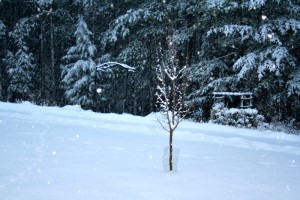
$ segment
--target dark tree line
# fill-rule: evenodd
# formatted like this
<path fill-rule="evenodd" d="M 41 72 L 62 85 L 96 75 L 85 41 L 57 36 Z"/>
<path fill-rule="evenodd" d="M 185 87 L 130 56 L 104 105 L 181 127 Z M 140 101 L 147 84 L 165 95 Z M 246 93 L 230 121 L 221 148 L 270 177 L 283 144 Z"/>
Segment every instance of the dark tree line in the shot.
<path fill-rule="evenodd" d="M 282 122 L 299 127 L 300 115 L 300 69 L 299 65 L 300 51 L 300 2 L 295 0 L 136 0 L 0 0 L 0 100 L 15 102 L 28 100 L 37 104 L 52 105 L 81 104 L 84 108 L 104 112 L 126 112 L 138 115 L 145 115 L 156 110 L 157 67 L 160 53 L 168 50 L 168 37 L 176 43 L 175 56 L 179 66 L 187 68 L 189 75 L 189 84 L 186 101 L 194 104 L 192 118 L 205 121 L 209 119 L 212 102 L 211 95 L 213 91 L 244 92 L 253 92 L 255 106 L 268 122 Z M 135 67 L 134 73 L 122 68 L 109 68 L 95 72 L 95 66 L 109 61 L 115 61 Z"/>

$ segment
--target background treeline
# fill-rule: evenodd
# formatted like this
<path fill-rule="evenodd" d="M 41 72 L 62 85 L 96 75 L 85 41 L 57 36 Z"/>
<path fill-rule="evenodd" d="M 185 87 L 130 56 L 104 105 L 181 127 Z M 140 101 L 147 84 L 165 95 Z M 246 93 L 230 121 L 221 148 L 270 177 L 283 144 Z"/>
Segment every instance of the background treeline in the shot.
<path fill-rule="evenodd" d="M 81 104 L 84 108 L 104 112 L 124 112 L 140 115 L 145 115 L 156 110 L 156 91 L 157 83 L 156 68 L 159 61 L 158 50 L 164 52 L 167 48 L 168 37 L 176 44 L 176 56 L 178 64 L 189 68 L 189 83 L 186 101 L 193 104 L 193 113 L 190 117 L 200 121 L 209 120 L 213 91 L 253 92 L 255 106 L 268 122 L 280 122 L 293 126 L 300 126 L 300 4 L 298 0 L 0 0 L 0 100 L 13 102 L 27 100 L 44 105 L 52 105 Z M 109 68 L 95 73 L 96 65 L 110 61 L 125 63 L 136 68 L 135 73 L 121 67 Z M 102 90 L 96 93 L 97 87 Z"/>

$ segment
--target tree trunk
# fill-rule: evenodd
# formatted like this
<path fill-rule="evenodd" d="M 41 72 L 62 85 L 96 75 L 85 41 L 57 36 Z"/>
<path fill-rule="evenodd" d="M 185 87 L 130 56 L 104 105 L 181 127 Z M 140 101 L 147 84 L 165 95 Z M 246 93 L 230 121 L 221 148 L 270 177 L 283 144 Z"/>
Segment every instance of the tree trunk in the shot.
<path fill-rule="evenodd" d="M 40 61 L 41 73 L 41 77 L 40 82 L 41 80 L 40 97 L 41 99 L 38 100 L 44 101 L 45 88 L 46 72 L 44 61 L 44 21 L 45 20 L 41 19 L 40 30 Z"/>
<path fill-rule="evenodd" d="M 92 0 L 92 33 L 93 31 L 92 40 L 93 44 L 95 44 L 96 30 L 96 23 L 95 25 L 96 19 L 96 15 L 95 2 L 96 1 Z"/>
<path fill-rule="evenodd" d="M 169 166 L 170 172 L 173 171 L 173 131 L 174 130 L 170 129 L 170 135 L 169 148 L 170 152 L 169 153 Z"/>
<path fill-rule="evenodd" d="M 97 69 L 96 67 L 94 74 L 94 81 L 93 96 L 93 102 L 92 109 L 95 113 L 97 110 L 96 106 L 97 104 L 97 89 L 98 85 L 97 80 Z M 98 100 L 101 101 L 101 98 Z"/>
<path fill-rule="evenodd" d="M 135 88 L 134 87 L 133 96 L 133 114 L 136 115 L 137 115 L 137 100 Z"/>
<path fill-rule="evenodd" d="M 50 19 L 50 38 L 51 56 L 51 82 L 52 98 L 52 102 L 55 106 L 56 102 L 56 85 L 55 68 L 55 57 L 54 40 L 54 29 L 52 13 L 51 12 Z"/>
<path fill-rule="evenodd" d="M 123 107 L 124 106 L 123 111 L 124 112 L 122 113 L 127 112 L 129 113 L 128 109 L 128 105 L 127 105 L 129 101 L 128 98 L 128 70 L 126 70 L 125 85 L 125 96 L 124 103 Z"/>

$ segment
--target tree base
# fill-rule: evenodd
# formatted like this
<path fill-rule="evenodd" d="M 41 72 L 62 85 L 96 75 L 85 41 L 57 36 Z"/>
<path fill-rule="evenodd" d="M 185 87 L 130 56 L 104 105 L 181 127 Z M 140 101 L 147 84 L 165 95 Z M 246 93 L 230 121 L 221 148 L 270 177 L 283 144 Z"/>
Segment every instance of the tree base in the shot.
<path fill-rule="evenodd" d="M 172 167 L 172 171 L 170 169 L 170 149 L 169 147 L 165 147 L 164 149 L 163 160 L 163 171 L 168 173 L 170 172 L 177 172 L 178 159 L 180 150 L 178 148 L 174 148 L 173 146 L 172 164 L 173 164 Z"/>

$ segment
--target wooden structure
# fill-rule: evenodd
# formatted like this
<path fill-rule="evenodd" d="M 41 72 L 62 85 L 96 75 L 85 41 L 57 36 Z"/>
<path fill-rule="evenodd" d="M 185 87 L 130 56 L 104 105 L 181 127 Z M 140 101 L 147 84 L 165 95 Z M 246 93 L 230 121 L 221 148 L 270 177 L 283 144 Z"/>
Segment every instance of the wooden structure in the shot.
<path fill-rule="evenodd" d="M 225 97 L 235 96 L 240 98 L 240 104 L 239 108 L 245 109 L 248 108 L 252 108 L 253 106 L 253 93 L 249 92 L 213 92 L 214 103 L 216 104 L 219 103 L 223 103 L 227 108 L 227 105 L 225 103 Z"/>

